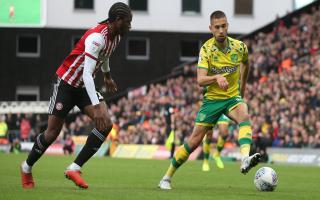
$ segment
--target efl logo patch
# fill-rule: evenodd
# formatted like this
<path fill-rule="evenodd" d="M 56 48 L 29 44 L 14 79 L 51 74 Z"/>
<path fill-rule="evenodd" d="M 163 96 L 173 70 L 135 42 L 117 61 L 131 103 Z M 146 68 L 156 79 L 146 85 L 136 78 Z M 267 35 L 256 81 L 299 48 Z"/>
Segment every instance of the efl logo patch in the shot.
<path fill-rule="evenodd" d="M 57 103 L 56 104 L 56 109 L 58 110 L 62 110 L 63 106 L 63 104 L 59 102 Z"/>
<path fill-rule="evenodd" d="M 93 41 L 92 44 L 92 50 L 93 52 L 97 52 L 97 51 L 99 48 L 101 44 L 95 41 Z"/>

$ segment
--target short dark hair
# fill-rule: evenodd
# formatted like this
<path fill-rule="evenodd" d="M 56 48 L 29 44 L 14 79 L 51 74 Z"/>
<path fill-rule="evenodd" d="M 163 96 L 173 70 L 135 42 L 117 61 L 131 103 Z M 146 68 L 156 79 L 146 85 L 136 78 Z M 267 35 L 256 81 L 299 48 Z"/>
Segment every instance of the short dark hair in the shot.
<path fill-rule="evenodd" d="M 210 21 L 214 19 L 226 18 L 226 16 L 224 12 L 220 10 L 216 10 L 218 11 L 214 11 L 210 16 Z"/>
<path fill-rule="evenodd" d="M 112 22 L 116 20 L 118 17 L 123 18 L 128 17 L 132 17 L 131 10 L 127 4 L 120 2 L 116 2 L 118 3 L 113 4 L 109 10 L 108 17 L 108 21 Z"/>

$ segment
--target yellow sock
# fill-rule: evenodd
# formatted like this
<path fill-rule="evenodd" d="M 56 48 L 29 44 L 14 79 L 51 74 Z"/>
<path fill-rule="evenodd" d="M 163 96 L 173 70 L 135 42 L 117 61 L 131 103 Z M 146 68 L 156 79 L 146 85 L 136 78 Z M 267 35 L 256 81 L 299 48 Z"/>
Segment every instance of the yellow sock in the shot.
<path fill-rule="evenodd" d="M 175 172 L 188 158 L 191 152 L 189 145 L 186 143 L 179 147 L 166 173 L 166 176 L 171 177 L 172 177 Z"/>
<path fill-rule="evenodd" d="M 244 121 L 246 122 L 241 122 L 239 125 L 239 132 L 238 141 L 240 145 L 240 152 L 243 158 L 244 157 L 249 156 L 250 148 L 250 146 L 252 142 L 252 130 L 251 125 L 249 121 Z"/>
<path fill-rule="evenodd" d="M 217 146 L 217 150 L 214 154 L 215 157 L 220 157 L 220 154 L 223 148 L 224 148 L 225 140 L 222 136 L 219 135 L 218 137 Z"/>
<path fill-rule="evenodd" d="M 206 138 L 203 142 L 203 147 L 204 161 L 208 161 L 210 154 L 210 140 L 209 142 Z"/>

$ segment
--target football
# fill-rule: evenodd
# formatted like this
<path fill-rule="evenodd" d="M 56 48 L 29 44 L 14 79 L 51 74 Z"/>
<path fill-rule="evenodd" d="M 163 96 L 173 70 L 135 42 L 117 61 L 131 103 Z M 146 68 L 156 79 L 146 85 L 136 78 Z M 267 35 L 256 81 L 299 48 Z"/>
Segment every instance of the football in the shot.
<path fill-rule="evenodd" d="M 259 169 L 258 169 L 255 175 L 254 180 L 255 187 L 260 191 L 273 191 L 276 189 L 278 182 L 278 177 L 276 173 L 272 168 L 268 167 L 263 167 Z"/>

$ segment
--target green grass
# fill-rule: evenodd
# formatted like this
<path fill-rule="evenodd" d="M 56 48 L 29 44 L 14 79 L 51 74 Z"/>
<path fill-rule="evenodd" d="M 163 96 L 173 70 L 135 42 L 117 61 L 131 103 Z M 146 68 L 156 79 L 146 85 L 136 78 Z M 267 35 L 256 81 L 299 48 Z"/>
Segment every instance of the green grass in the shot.
<path fill-rule="evenodd" d="M 214 199 L 218 200 L 223 199 L 232 200 L 265 199 L 270 200 L 301 199 L 320 199 L 319 189 L 320 185 L 320 167 L 308 167 L 277 165 L 270 166 L 275 169 L 279 177 L 279 183 L 275 192 L 260 192 L 256 190 L 253 184 L 253 177 L 257 167 L 244 176 L 239 171 L 239 163 L 235 163 L 227 162 L 224 170 L 218 170 L 211 161 L 211 172 L 201 172 L 201 161 L 194 161 L 188 162 L 177 172 L 172 184 L 174 190 L 168 191 L 162 191 L 157 188 L 157 184 L 169 165 L 169 161 L 124 159 L 96 158 L 91 159 L 83 169 L 83 175 L 89 186 L 89 190 L 83 190 L 78 188 L 63 176 L 63 172 L 66 166 L 73 161 L 74 157 L 58 156 L 44 156 L 34 167 L 33 172 L 36 183 L 36 188 L 32 190 L 25 190 L 20 187 L 19 164 L 26 158 L 26 154 L 17 155 L 0 153 L 0 200 L 21 199 L 43 200 L 50 199 L 54 199 L 61 200 L 66 199 L 87 200 L 110 199 L 114 200 L 137 199 L 141 200 L 166 199 L 184 200 L 195 199 L 199 200 Z M 263 166 L 265 164 L 260 164 L 259 167 Z"/>
<path fill-rule="evenodd" d="M 0 0 L 0 24 L 30 24 L 39 25 L 41 21 L 41 0 Z M 14 16 L 12 20 L 13 21 L 10 21 L 9 16 L 9 10 L 10 6 L 14 6 Z"/>

